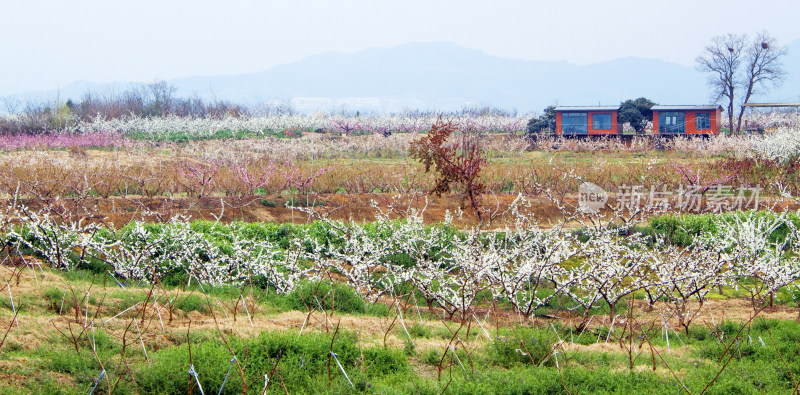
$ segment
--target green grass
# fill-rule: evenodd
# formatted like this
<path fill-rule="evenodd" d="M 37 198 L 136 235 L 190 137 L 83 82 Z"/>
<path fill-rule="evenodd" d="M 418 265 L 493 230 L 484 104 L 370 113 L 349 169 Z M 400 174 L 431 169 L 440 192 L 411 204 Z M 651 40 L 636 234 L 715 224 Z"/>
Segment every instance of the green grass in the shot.
<path fill-rule="evenodd" d="M 84 333 L 74 342 L 48 325 L 29 327 L 34 317 L 58 320 L 58 306 L 64 295 L 64 287 L 48 285 L 20 295 L 22 329 L 12 332 L 0 351 L 3 374 L 0 378 L 0 393 L 88 393 L 101 369 L 91 345 L 116 386 L 115 393 L 184 394 L 194 380 L 186 373 L 192 364 L 206 393 L 218 393 L 229 368 L 233 350 L 243 369 L 233 368 L 222 393 L 241 393 L 244 378 L 250 393 L 261 393 L 265 374 L 272 375 L 267 393 L 424 393 L 489 394 L 566 393 L 565 386 L 571 393 L 680 393 L 681 385 L 669 370 L 674 371 L 684 385 L 697 394 L 722 371 L 705 393 L 790 393 L 800 376 L 800 322 L 757 318 L 750 323 L 723 321 L 714 326 L 693 325 L 689 335 L 669 333 L 671 352 L 655 358 L 656 372 L 652 370 L 653 358 L 644 346 L 631 371 L 625 350 L 619 346 L 620 326 L 615 327 L 605 348 L 591 348 L 609 337 L 608 326 L 593 327 L 582 333 L 557 321 L 542 321 L 538 326 L 507 324 L 497 327 L 488 322 L 487 334 L 475 324 L 469 329 L 451 321 L 446 328 L 429 313 L 421 323 L 413 309 L 406 312 L 406 324 L 413 343 L 399 323 L 390 332 L 402 344 L 383 348 L 381 339 L 366 339 L 364 334 L 342 327 L 339 331 L 308 328 L 301 336 L 297 329 L 267 330 L 245 337 L 207 329 L 187 331 L 184 318 L 179 318 L 163 334 L 156 323 L 150 328 L 151 334 L 143 338 L 148 350 L 148 363 L 134 329 L 129 330 L 124 348 L 118 320 L 116 329 L 106 329 L 99 320 L 93 329 Z M 365 303 L 355 291 L 345 286 L 305 282 L 294 292 L 281 297 L 268 290 L 233 287 L 208 287 L 205 294 L 198 291 L 183 295 L 173 303 L 176 314 L 200 314 L 207 318 L 216 300 L 230 305 L 243 293 L 253 292 L 260 315 L 295 309 L 305 311 L 307 305 L 315 305 L 340 315 L 391 317 L 387 305 Z M 103 314 L 112 315 L 145 299 L 150 287 L 131 285 L 125 290 L 112 283 L 103 284 L 100 275 L 52 272 L 63 278 L 64 286 L 72 286 L 79 296 L 94 282 L 90 312 L 102 302 L 109 309 Z M 648 332 L 654 346 L 666 351 L 667 342 L 657 326 Z M 562 340 L 582 345 L 552 355 L 553 346 Z M 452 329 L 460 331 L 455 353 L 445 346 L 453 337 Z M 352 383 L 352 388 L 334 359 L 328 360 L 332 349 Z M 0 308 L 0 320 L 7 322 L 11 313 Z M 71 307 L 66 303 L 64 319 L 72 319 Z M 105 393 L 107 384 L 103 379 L 96 393 Z"/>
<path fill-rule="evenodd" d="M 717 221 L 732 222 L 735 216 L 742 217 L 748 214 L 744 212 L 729 212 L 721 214 L 684 214 L 680 215 L 668 214 L 657 216 L 651 219 L 648 225 L 637 229 L 642 233 L 650 235 L 658 235 L 664 237 L 667 241 L 680 246 L 688 246 L 700 235 L 704 233 L 716 234 L 717 230 Z M 769 241 L 774 242 L 783 242 L 791 230 L 786 224 L 778 227 L 770 236 Z M 796 226 L 800 226 L 800 217 L 796 214 L 787 214 L 787 219 Z M 764 211 L 756 212 L 757 217 L 774 216 L 775 214 Z"/>

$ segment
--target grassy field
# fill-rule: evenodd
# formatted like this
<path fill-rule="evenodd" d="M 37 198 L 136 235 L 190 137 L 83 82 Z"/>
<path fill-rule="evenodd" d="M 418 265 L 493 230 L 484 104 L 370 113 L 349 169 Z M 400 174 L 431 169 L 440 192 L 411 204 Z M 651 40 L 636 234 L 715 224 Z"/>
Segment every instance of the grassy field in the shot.
<path fill-rule="evenodd" d="M 225 131 L 209 135 L 131 133 L 102 139 L 102 145 L 72 145 L 57 139 L 10 141 L 0 156 L 0 191 L 5 202 L 0 221 L 0 393 L 357 393 L 566 393 L 790 393 L 800 387 L 800 327 L 798 311 L 798 217 L 789 210 L 799 202 L 780 193 L 798 194 L 797 161 L 757 160 L 743 153 L 736 138 L 659 142 L 648 140 L 529 141 L 511 134 L 488 134 L 479 141 L 487 162 L 480 173 L 482 219 L 466 204 L 461 193 L 428 194 L 437 178 L 407 154 L 416 134 L 346 136 L 308 132 L 266 135 Z M 686 215 L 681 209 L 654 210 L 625 219 L 632 211 L 613 208 L 618 192 L 628 186 L 710 188 L 721 184 L 763 188 L 762 197 L 770 210 L 752 213 Z M 611 193 L 608 207 L 596 214 L 578 211 L 578 187 L 586 180 Z"/>
<path fill-rule="evenodd" d="M 754 315 L 740 299 L 723 297 L 714 302 L 709 315 L 687 335 L 650 322 L 655 314 L 633 304 L 613 326 L 599 317 L 580 333 L 561 320 L 538 318 L 534 324 L 519 324 L 514 316 L 503 316 L 502 311 L 464 321 L 442 321 L 435 309 L 387 300 L 369 305 L 345 287 L 338 287 L 321 303 L 309 299 L 313 283 L 281 298 L 265 290 L 227 287 L 185 289 L 162 286 L 119 285 L 113 277 L 83 272 L 58 272 L 6 267 L 3 272 L 14 301 L 13 309 L 8 297 L 1 299 L 0 324 L 3 328 L 0 382 L 1 393 L 86 393 L 97 385 L 94 393 L 135 393 L 200 393 L 194 376 L 187 373 L 192 365 L 204 393 L 217 393 L 225 380 L 224 393 L 261 393 L 268 377 L 268 393 L 591 393 L 789 393 L 797 386 L 800 369 L 800 325 L 793 319 L 794 309 L 780 306 Z"/>

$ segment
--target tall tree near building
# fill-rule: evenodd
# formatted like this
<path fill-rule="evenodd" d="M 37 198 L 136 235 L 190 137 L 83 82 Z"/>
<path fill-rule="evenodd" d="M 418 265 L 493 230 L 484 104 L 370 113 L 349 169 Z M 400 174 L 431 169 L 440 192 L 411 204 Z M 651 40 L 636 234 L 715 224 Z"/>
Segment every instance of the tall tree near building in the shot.
<path fill-rule="evenodd" d="M 712 43 L 705 47 L 702 54 L 696 58 L 699 70 L 712 74 L 708 82 L 713 90 L 716 101 L 726 98 L 728 103 L 726 109 L 729 120 L 729 125 L 733 126 L 733 115 L 736 89 L 738 85 L 736 77 L 741 64 L 747 35 L 739 35 L 729 34 L 712 38 Z"/>
<path fill-rule="evenodd" d="M 729 34 L 722 36 L 716 36 L 696 60 L 699 70 L 710 74 L 709 82 L 717 101 L 725 98 L 727 102 L 726 110 L 730 127 L 738 133 L 741 129 L 741 123 L 745 107 L 754 94 L 767 92 L 769 85 L 776 86 L 781 83 L 785 75 L 780 58 L 786 54 L 786 49 L 778 46 L 776 40 L 763 30 L 750 41 L 746 35 Z M 739 101 L 739 112 L 737 121 L 734 125 L 734 113 L 740 88 L 742 97 Z"/>
<path fill-rule="evenodd" d="M 744 89 L 744 99 L 743 104 L 748 103 L 752 95 L 764 92 L 768 89 L 768 85 L 777 86 L 783 82 L 786 73 L 783 69 L 781 62 L 781 57 L 787 54 L 787 50 L 777 45 L 777 40 L 769 35 L 766 31 L 761 31 L 754 39 L 745 50 L 744 71 L 744 75 L 742 81 L 742 85 Z M 738 116 L 737 125 L 737 133 L 740 129 L 745 107 L 742 105 Z"/>

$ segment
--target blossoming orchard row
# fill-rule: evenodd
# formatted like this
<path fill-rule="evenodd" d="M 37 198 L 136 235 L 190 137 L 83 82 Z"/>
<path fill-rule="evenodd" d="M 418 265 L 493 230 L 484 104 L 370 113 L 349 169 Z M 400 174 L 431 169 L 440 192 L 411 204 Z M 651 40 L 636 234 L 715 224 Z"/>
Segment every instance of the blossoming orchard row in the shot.
<path fill-rule="evenodd" d="M 107 119 L 100 116 L 89 120 L 72 119 L 61 122 L 57 129 L 50 132 L 73 132 L 140 133 L 153 139 L 163 138 L 171 133 L 180 132 L 199 137 L 212 136 L 219 131 L 263 133 L 269 131 L 323 131 L 348 135 L 356 133 L 383 134 L 394 132 L 416 133 L 426 132 L 440 117 L 455 122 L 462 131 L 482 133 L 500 132 L 523 133 L 533 114 L 520 114 L 516 115 L 493 113 L 484 114 L 467 112 L 447 114 L 412 112 L 400 114 L 349 116 L 322 114 L 311 115 L 289 114 L 280 114 L 256 116 L 240 116 L 226 115 L 219 117 L 194 117 L 171 115 L 160 117 L 149 117 L 129 116 L 111 119 Z M 796 127 L 798 123 L 798 114 L 791 112 L 749 112 L 745 119 L 748 128 L 774 129 L 780 127 Z M 0 120 L 10 123 L 25 123 L 25 115 L 2 115 Z M 727 118 L 723 117 L 723 123 L 727 122 Z"/>
<path fill-rule="evenodd" d="M 281 115 L 248 117 L 227 115 L 217 118 L 181 117 L 173 115 L 155 118 L 130 116 L 114 119 L 95 118 L 89 121 L 76 120 L 64 128 L 71 131 L 92 132 L 117 132 L 125 134 L 135 132 L 142 133 L 155 139 L 172 132 L 182 132 L 200 136 L 209 136 L 221 131 L 262 133 L 266 131 L 282 131 L 286 130 L 334 132 L 349 135 L 357 132 L 383 134 L 391 132 L 401 132 L 414 133 L 427 131 L 441 115 L 437 114 L 370 115 L 360 116 L 323 115 Z M 464 131 L 487 133 L 492 132 L 524 132 L 531 115 L 491 115 L 445 114 L 441 117 L 457 122 Z M 6 116 L 12 122 L 14 116 Z"/>
<path fill-rule="evenodd" d="M 316 227 L 307 228 L 280 242 L 261 236 L 243 223 L 227 225 L 213 224 L 197 230 L 182 216 L 158 226 L 135 222 L 119 230 L 22 208 L 8 209 L 3 219 L 4 244 L 22 256 L 33 254 L 49 265 L 66 270 L 89 265 L 105 264 L 120 279 L 154 282 L 176 274 L 205 285 L 256 283 L 268 286 L 280 294 L 291 292 L 302 278 L 329 281 L 333 272 L 369 300 L 411 293 L 447 315 L 471 316 L 480 294 L 488 294 L 497 302 L 506 302 L 521 316 L 530 317 L 544 307 L 558 311 L 573 311 L 583 315 L 582 327 L 598 308 L 609 307 L 612 318 L 619 302 L 635 293 L 643 295 L 650 304 L 669 311 L 687 330 L 710 293 L 730 286 L 749 292 L 754 307 L 769 303 L 783 287 L 793 287 L 800 276 L 796 229 L 783 213 L 745 213 L 716 222 L 716 234 L 700 234 L 689 247 L 678 247 L 659 237 L 645 237 L 624 225 L 600 225 L 599 217 L 572 217 L 590 224 L 579 233 L 567 232 L 562 225 L 547 230 L 539 226 L 535 218 L 522 212 L 528 205 L 520 196 L 511 209 L 516 224 L 498 231 L 481 230 L 457 231 L 451 225 L 451 217 L 439 226 L 424 226 L 421 212 L 412 210 L 401 220 L 389 220 L 389 212 L 377 211 L 376 223 L 361 225 L 322 218 Z M 775 239 L 778 229 L 788 229 L 785 237 Z M 12 218 L 22 222 L 11 227 Z"/>

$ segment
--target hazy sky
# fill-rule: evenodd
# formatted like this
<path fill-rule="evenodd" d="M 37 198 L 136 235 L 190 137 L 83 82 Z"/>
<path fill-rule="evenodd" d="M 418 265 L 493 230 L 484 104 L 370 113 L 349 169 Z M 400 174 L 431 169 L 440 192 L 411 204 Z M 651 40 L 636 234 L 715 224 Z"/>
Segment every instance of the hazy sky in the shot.
<path fill-rule="evenodd" d="M 387 47 L 410 42 L 448 41 L 494 55 L 533 60 L 562 60 L 582 64 L 629 56 L 657 58 L 689 65 L 713 35 L 769 30 L 783 45 L 800 38 L 800 0 L 631 0 L 489 1 L 381 0 L 193 1 L 86 1 L 0 0 L 0 95 L 23 91 L 56 89 L 77 80 L 104 82 L 149 81 L 196 75 L 235 74 L 259 71 L 321 52 L 354 52 L 370 47 Z"/>

